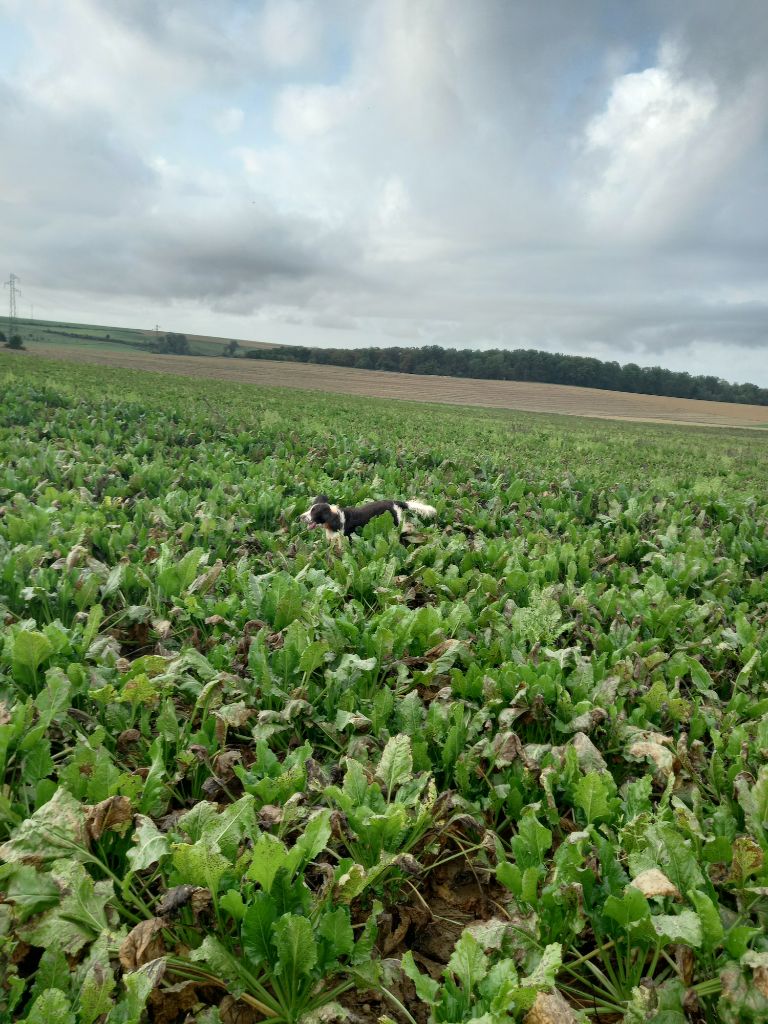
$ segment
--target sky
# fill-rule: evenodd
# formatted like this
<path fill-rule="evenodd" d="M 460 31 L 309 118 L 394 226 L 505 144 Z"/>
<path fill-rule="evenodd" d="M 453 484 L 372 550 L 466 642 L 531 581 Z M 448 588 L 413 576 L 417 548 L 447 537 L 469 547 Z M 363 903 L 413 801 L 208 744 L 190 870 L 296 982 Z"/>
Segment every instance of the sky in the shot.
<path fill-rule="evenodd" d="M 0 272 L 21 277 L 20 313 L 46 318 L 325 346 L 437 344 L 460 347 L 529 347 L 653 365 L 768 385 L 768 18 L 763 0 L 419 0 L 0 0 Z"/>

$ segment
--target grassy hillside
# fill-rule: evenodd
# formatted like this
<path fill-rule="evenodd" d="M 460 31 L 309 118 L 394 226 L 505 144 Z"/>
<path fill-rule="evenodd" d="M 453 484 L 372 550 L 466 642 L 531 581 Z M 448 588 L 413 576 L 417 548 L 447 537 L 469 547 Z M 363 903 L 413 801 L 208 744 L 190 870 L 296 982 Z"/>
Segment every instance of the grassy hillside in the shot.
<path fill-rule="evenodd" d="M 159 331 L 103 326 L 59 321 L 31 320 L 20 318 L 17 322 L 21 336 L 28 348 L 42 343 L 47 349 L 58 348 L 86 347 L 93 351 L 117 351 L 126 347 L 149 352 L 165 332 Z M 220 356 L 231 341 L 236 340 L 242 351 L 272 347 L 265 343 L 191 334 L 187 334 L 191 354 L 201 356 Z M 6 325 L 0 321 L 0 329 L 7 333 Z"/>

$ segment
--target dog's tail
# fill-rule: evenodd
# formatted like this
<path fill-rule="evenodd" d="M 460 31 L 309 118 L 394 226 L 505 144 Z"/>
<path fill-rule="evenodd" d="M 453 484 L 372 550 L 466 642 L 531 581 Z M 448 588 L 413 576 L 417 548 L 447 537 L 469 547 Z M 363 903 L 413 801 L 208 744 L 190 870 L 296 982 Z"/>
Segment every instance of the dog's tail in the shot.
<path fill-rule="evenodd" d="M 406 509 L 413 512 L 417 515 L 424 518 L 433 518 L 436 514 L 436 509 L 432 506 L 425 503 L 417 499 L 410 499 L 402 503 Z"/>

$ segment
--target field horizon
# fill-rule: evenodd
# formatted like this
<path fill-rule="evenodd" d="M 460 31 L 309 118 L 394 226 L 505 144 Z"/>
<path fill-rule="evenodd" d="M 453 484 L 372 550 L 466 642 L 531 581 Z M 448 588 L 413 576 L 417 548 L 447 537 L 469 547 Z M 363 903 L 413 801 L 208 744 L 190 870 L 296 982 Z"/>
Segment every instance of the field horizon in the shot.
<path fill-rule="evenodd" d="M 768 407 L 631 393 L 564 385 L 411 374 L 262 359 L 249 360 L 210 356 L 163 355 L 117 346 L 32 343 L 26 352 L 13 353 L 16 358 L 42 358 L 79 363 L 91 363 L 108 367 L 150 371 L 181 376 L 343 395 L 356 395 L 402 401 L 492 409 L 502 409 L 600 419 L 710 427 L 764 430 L 768 427 Z"/>

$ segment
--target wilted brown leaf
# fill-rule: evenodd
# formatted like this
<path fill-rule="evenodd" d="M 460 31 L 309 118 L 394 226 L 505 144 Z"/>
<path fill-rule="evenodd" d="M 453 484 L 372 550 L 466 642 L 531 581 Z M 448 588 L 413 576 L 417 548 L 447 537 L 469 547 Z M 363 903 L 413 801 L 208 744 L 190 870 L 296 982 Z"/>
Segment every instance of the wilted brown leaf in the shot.
<path fill-rule="evenodd" d="M 226 784 L 235 778 L 233 767 L 242 761 L 242 751 L 234 749 L 230 749 L 219 752 L 215 756 L 213 762 L 213 768 L 217 778 L 221 783 Z"/>
<path fill-rule="evenodd" d="M 117 742 L 117 748 L 121 751 L 125 751 L 127 748 L 136 743 L 141 739 L 141 735 L 140 731 L 134 728 L 125 730 L 118 735 Z"/>
<path fill-rule="evenodd" d="M 131 930 L 119 948 L 119 960 L 124 970 L 133 971 L 145 964 L 162 956 L 165 951 L 162 936 L 158 934 L 167 924 L 166 920 L 160 916 L 152 919 L 142 921 Z"/>
<path fill-rule="evenodd" d="M 670 749 L 672 739 L 657 733 L 649 733 L 646 738 L 636 740 L 629 746 L 628 753 L 630 757 L 640 760 L 649 759 L 655 764 L 657 776 L 666 777 L 673 773 L 675 761 L 674 751 Z"/>
<path fill-rule="evenodd" d="M 185 981 L 173 985 L 155 989 L 150 993 L 149 1002 L 153 1024 L 174 1024 L 181 1019 L 182 1015 L 193 1008 L 200 1001 L 197 990 L 198 982 Z"/>
<path fill-rule="evenodd" d="M 539 991 L 533 1006 L 523 1019 L 525 1024 L 576 1024 L 577 1018 L 572 1008 L 558 991 L 548 993 Z"/>
<path fill-rule="evenodd" d="M 130 799 L 125 796 L 116 795 L 106 799 L 95 805 L 88 807 L 84 807 L 86 818 L 86 826 L 88 833 L 93 840 L 99 840 L 103 833 L 108 830 L 125 831 L 122 827 L 132 823 L 132 809 Z"/>
<path fill-rule="evenodd" d="M 258 1024 L 264 1019 L 262 1014 L 242 1001 L 236 999 L 230 995 L 225 995 L 219 1006 L 219 1016 L 222 1024 Z"/>
<path fill-rule="evenodd" d="M 741 883 L 752 874 L 756 873 L 762 868 L 764 861 L 764 855 L 761 847 L 750 836 L 740 836 L 733 841 L 733 858 L 730 871 L 726 880 Z"/>
<path fill-rule="evenodd" d="M 682 898 L 680 893 L 676 886 L 659 869 L 649 869 L 642 872 L 632 880 L 631 885 L 636 888 L 646 897 L 671 897 L 677 900 Z"/>

